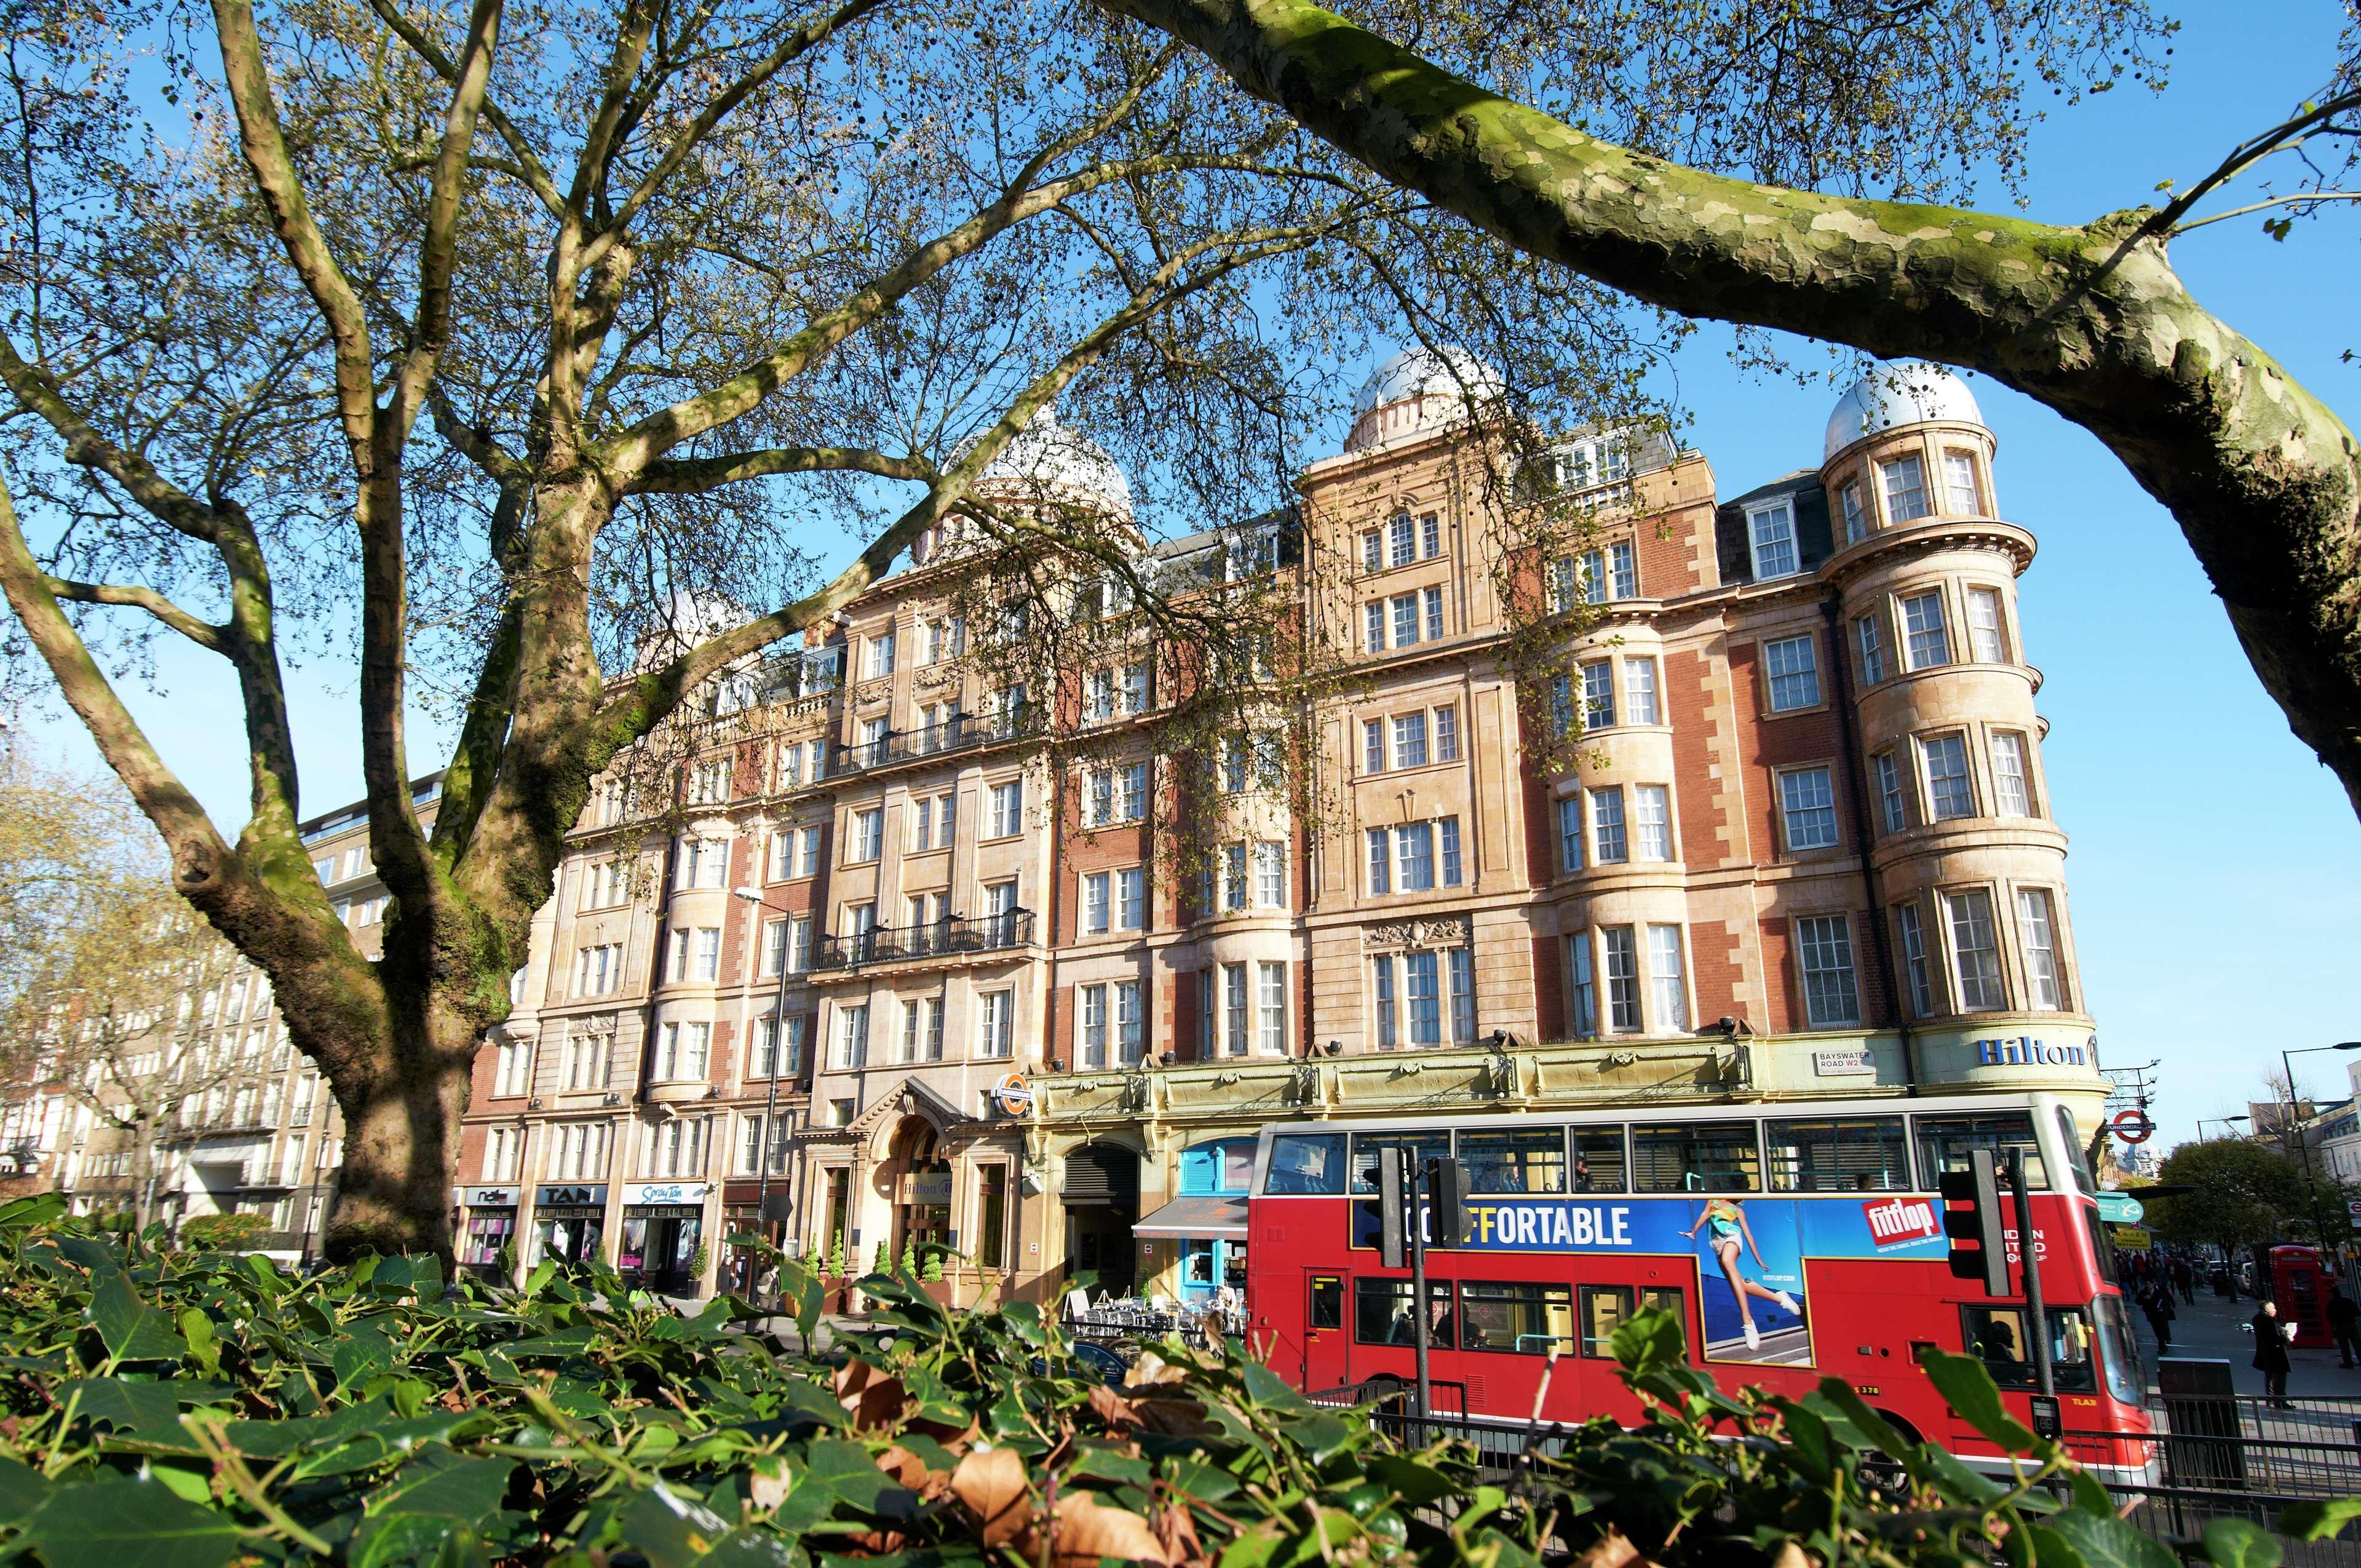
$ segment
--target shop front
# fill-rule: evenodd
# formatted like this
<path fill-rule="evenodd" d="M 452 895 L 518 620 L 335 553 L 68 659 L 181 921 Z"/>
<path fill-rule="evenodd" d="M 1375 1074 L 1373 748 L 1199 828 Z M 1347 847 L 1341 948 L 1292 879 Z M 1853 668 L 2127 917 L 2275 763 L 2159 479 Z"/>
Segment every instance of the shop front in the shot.
<path fill-rule="evenodd" d="M 462 1223 L 458 1262 L 464 1266 L 493 1277 L 504 1275 L 502 1254 L 515 1240 L 520 1189 L 511 1186 L 474 1186 L 457 1190 Z"/>
<path fill-rule="evenodd" d="M 538 1189 L 534 1214 L 536 1239 L 533 1262 L 548 1261 L 572 1265 L 588 1264 L 599 1257 L 605 1224 L 608 1188 L 602 1184 L 544 1184 Z"/>
<path fill-rule="evenodd" d="M 1247 1250 L 1246 1192 L 1250 1185 L 1254 1139 L 1231 1137 L 1183 1149 L 1180 1162 L 1180 1196 L 1140 1220 L 1132 1229 L 1138 1241 L 1170 1241 L 1178 1246 L 1175 1293 L 1184 1306 L 1199 1310 L 1214 1305 L 1238 1310 L 1245 1302 Z"/>
<path fill-rule="evenodd" d="M 656 1294 L 690 1295 L 697 1289 L 703 1259 L 705 1208 L 711 1184 L 699 1182 L 644 1182 L 625 1184 L 616 1266 L 628 1278 Z"/>

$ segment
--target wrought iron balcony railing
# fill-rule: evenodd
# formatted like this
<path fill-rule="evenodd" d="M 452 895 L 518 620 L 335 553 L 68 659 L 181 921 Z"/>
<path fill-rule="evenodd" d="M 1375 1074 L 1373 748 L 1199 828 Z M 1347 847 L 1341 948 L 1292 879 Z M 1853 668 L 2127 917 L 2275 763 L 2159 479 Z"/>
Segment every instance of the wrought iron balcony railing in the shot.
<path fill-rule="evenodd" d="M 834 746 L 829 770 L 830 777 L 1011 740 L 1030 733 L 1034 728 L 1031 716 L 1021 711 L 1012 714 L 991 716 L 957 715 L 944 723 L 893 734 L 873 741 Z"/>
<path fill-rule="evenodd" d="M 1034 938 L 1035 912 L 1018 909 L 980 917 L 952 917 L 925 925 L 876 928 L 845 935 L 823 936 L 815 944 L 811 968 L 816 971 L 845 970 L 878 963 L 983 953 L 1030 945 Z"/>

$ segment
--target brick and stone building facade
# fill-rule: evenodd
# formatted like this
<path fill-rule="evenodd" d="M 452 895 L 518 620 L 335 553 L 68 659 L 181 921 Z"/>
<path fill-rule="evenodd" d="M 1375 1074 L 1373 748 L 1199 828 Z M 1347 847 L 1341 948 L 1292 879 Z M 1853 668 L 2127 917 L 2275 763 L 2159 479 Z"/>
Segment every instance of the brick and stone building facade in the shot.
<path fill-rule="evenodd" d="M 1523 563 L 1583 624 L 1545 690 L 1520 689 L 1494 499 L 1463 416 L 1485 367 L 1405 354 L 1371 378 L 1345 450 L 1305 469 L 1290 513 L 1141 549 L 1170 567 L 1302 570 L 1305 623 L 1339 639 L 1353 676 L 1305 714 L 1330 809 L 1306 824 L 1214 766 L 1210 790 L 1191 795 L 1157 746 L 1155 680 L 1128 667 L 1082 673 L 1103 757 L 1053 770 L 1022 694 L 985 689 L 950 596 L 959 554 L 936 537 L 797 650 L 728 673 L 684 730 L 668 799 L 600 788 L 537 922 L 512 1014 L 481 1052 L 455 1192 L 464 1260 L 482 1267 L 601 1255 L 659 1288 L 706 1289 L 732 1264 L 727 1236 L 763 1224 L 807 1256 L 844 1250 L 856 1271 L 919 1240 L 955 1248 L 961 1293 L 1052 1293 L 1075 1270 L 1160 1294 L 1201 1295 L 1242 1274 L 1243 1227 L 1224 1215 L 1255 1131 L 1272 1118 L 1393 1119 L 1454 1111 L 1552 1112 L 1631 1100 L 1894 1099 L 1923 1091 L 2061 1091 L 2094 1120 L 2103 1096 L 2081 992 L 2015 587 L 2035 542 L 2001 514 L 1991 436 L 1963 385 L 1927 367 L 1881 371 L 1839 400 L 1817 465 L 1726 496 L 1703 454 L 1630 433 L 1586 433 L 1558 449 L 1556 482 L 1596 522 L 1565 559 Z M 332 1098 L 288 1042 L 262 977 L 244 967 L 187 1008 L 208 1058 L 238 1064 L 163 1137 L 162 1212 L 262 1212 L 289 1252 L 317 1233 L 342 1146 Z M 89 1209 L 129 1207 L 122 1141 L 53 1095 L 10 1110 L 19 1180 L 66 1187 Z M 1104 452 L 1045 417 L 998 470 L 1128 521 L 1129 488 Z M 383 906 L 357 807 L 304 825 L 314 865 L 366 947 Z M 1156 849 L 1159 804 L 1186 798 L 1214 844 L 1211 880 L 1188 888 Z M 1572 754 L 1539 742 L 1580 716 Z"/>
<path fill-rule="evenodd" d="M 961 1292 L 1053 1293 L 1074 1269 L 1159 1294 L 1199 1294 L 1239 1275 L 1244 1230 L 1221 1216 L 1246 1145 L 1268 1120 L 1565 1109 L 1620 1100 L 1861 1098 L 2039 1087 L 2103 1101 L 2079 976 L 2015 587 L 2034 541 L 2000 514 L 1991 436 L 1964 385 L 1927 367 L 1880 371 L 1839 400 L 1817 466 L 1726 496 L 1703 454 L 1631 433 L 1589 433 L 1564 444 L 1557 478 L 1598 521 L 1566 560 L 1532 563 L 1555 596 L 1589 607 L 1568 668 L 1543 691 L 1521 691 L 1501 593 L 1503 535 L 1462 416 L 1483 367 L 1404 355 L 1372 378 L 1345 451 L 1309 466 L 1272 558 L 1326 563 L 1303 577 L 1307 624 L 1340 629 L 1356 676 L 1305 716 L 1336 806 L 1313 828 L 1259 799 L 1219 800 L 1213 891 L 1194 895 L 1158 864 L 1150 817 L 1175 781 L 1155 747 L 1154 694 L 1117 669 L 1104 685 L 1109 760 L 1053 773 L 1020 700 L 982 687 L 947 593 L 957 554 L 934 540 L 796 651 L 728 674 L 688 740 L 673 802 L 603 790 L 577 832 L 510 1022 L 482 1054 L 456 1199 L 470 1260 L 603 1255 L 664 1289 L 708 1288 L 770 1198 L 775 1233 L 807 1255 L 844 1249 L 856 1271 L 921 1239 L 955 1248 Z M 1050 420 L 1025 438 L 1069 492 L 1127 518 L 1130 494 L 1105 454 Z M 1580 714 L 1584 733 L 1562 768 L 1529 731 Z M 1235 551 L 1234 530 L 1153 546 L 1160 556 Z"/>

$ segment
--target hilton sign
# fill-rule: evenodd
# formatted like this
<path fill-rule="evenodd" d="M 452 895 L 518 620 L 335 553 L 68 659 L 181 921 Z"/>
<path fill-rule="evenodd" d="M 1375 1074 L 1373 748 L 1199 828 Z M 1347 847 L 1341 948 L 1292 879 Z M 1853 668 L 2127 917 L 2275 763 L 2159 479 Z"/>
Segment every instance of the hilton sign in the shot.
<path fill-rule="evenodd" d="M 2080 1044 L 2051 1045 L 2031 1036 L 2004 1038 L 1986 1038 L 1972 1040 L 1977 1066 L 2086 1066 L 2089 1060 L 2086 1047 Z"/>

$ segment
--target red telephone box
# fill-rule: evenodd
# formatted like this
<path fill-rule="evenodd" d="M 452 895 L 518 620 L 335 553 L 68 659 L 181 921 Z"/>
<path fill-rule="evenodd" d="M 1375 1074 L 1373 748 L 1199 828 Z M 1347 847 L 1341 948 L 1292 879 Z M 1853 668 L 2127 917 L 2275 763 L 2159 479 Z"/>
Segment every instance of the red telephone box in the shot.
<path fill-rule="evenodd" d="M 2325 1348 L 2333 1345 L 2325 1308 L 2335 1284 L 2314 1247 L 2281 1245 L 2268 1249 L 2268 1296 L 2277 1301 L 2280 1318 L 2298 1329 L 2292 1343 L 2300 1347 Z"/>

